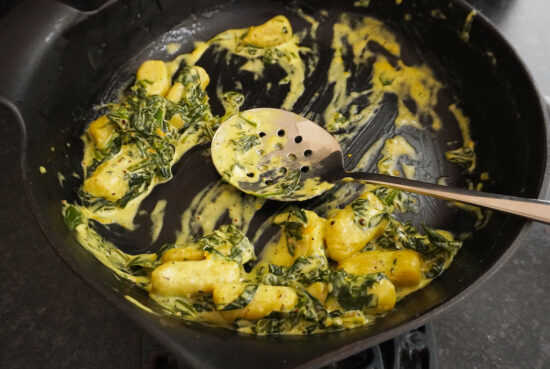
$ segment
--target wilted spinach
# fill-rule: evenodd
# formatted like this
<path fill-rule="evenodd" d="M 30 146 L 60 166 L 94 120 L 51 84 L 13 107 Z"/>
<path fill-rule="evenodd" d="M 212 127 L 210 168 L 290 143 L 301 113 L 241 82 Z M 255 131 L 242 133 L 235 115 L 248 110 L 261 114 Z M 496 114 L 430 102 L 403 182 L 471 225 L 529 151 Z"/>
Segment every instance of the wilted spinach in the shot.
<path fill-rule="evenodd" d="M 373 216 L 369 215 L 370 201 L 365 198 L 358 198 L 350 204 L 352 211 L 354 215 L 354 221 L 360 228 L 367 229 L 373 228 L 379 225 L 382 220 L 390 218 L 388 212 L 382 212 Z"/>
<path fill-rule="evenodd" d="M 473 149 L 469 147 L 465 146 L 454 150 L 448 151 L 445 154 L 446 158 L 451 162 L 455 163 L 468 170 L 472 169 L 475 164 L 475 153 Z"/>
<path fill-rule="evenodd" d="M 227 311 L 239 309 L 243 308 L 249 304 L 252 300 L 258 288 L 258 283 L 253 283 L 251 284 L 247 284 L 244 289 L 238 297 L 238 298 L 224 306 L 216 306 L 217 310 Z"/>
<path fill-rule="evenodd" d="M 84 219 L 82 213 L 75 207 L 71 205 L 68 205 L 64 210 L 64 221 L 68 228 L 72 230 L 73 230 L 80 224 L 84 223 Z"/>
<path fill-rule="evenodd" d="M 242 232 L 242 231 L 235 226 L 231 224 L 229 225 L 223 225 L 213 232 L 212 233 L 201 238 L 198 242 L 202 250 L 211 254 L 219 255 L 223 257 L 236 262 L 242 264 L 255 259 L 254 246 Z"/>
<path fill-rule="evenodd" d="M 381 273 L 375 274 L 357 275 L 349 274 L 342 270 L 331 270 L 329 281 L 330 285 L 329 296 L 336 298 L 342 307 L 347 310 L 361 310 L 376 307 L 378 303 L 377 295 L 368 293 L 368 289 L 375 283 L 385 278 L 385 275 Z"/>
<path fill-rule="evenodd" d="M 235 139 L 231 139 L 230 141 L 234 146 L 236 151 L 240 151 L 240 152 L 244 153 L 250 150 L 252 147 L 257 146 L 261 144 L 261 141 L 259 136 L 255 134 L 251 135 L 244 135 L 239 137 Z"/>
<path fill-rule="evenodd" d="M 81 199 L 85 205 L 97 208 L 108 206 L 124 207 L 131 200 L 147 190 L 155 178 L 161 181 L 169 180 L 172 176 L 171 169 L 177 145 L 182 135 L 199 132 L 206 139 L 212 136 L 219 123 L 219 118 L 213 116 L 211 112 L 207 94 L 200 86 L 200 80 L 197 70 L 186 66 L 175 80 L 184 85 L 184 93 L 180 102 L 173 102 L 162 96 L 156 95 L 148 96 L 146 90 L 149 83 L 145 81 L 136 81 L 120 104 L 109 104 L 110 110 L 106 117 L 116 126 L 117 138 L 105 148 L 94 152 L 94 161 L 87 164 L 86 172 L 89 177 L 98 166 L 118 153 L 122 145 L 135 145 L 141 156 L 141 160 L 126 171 L 124 179 L 128 184 L 130 190 L 120 199 L 111 203 L 105 199 L 95 198 L 88 194 L 81 188 L 79 192 Z M 176 128 L 169 123 L 176 113 L 184 123 L 182 127 Z"/>
<path fill-rule="evenodd" d="M 303 239 L 302 230 L 308 221 L 307 216 L 304 210 L 294 206 L 292 206 L 287 208 L 273 218 L 273 223 L 279 225 L 283 228 L 283 234 L 285 238 L 288 251 L 290 255 L 294 256 L 296 244 L 296 242 Z"/>

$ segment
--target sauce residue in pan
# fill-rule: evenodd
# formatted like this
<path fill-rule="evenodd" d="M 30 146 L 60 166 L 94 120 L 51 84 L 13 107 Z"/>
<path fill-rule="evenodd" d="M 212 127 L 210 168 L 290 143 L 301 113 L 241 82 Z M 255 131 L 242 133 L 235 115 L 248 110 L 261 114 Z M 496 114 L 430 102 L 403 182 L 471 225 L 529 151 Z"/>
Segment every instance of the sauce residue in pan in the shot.
<path fill-rule="evenodd" d="M 291 24 L 285 16 L 277 16 L 262 25 L 222 32 L 208 41 L 196 43 L 193 51 L 176 57 L 173 61 L 147 60 L 137 71 L 136 81 L 120 101 L 109 104 L 107 113 L 90 123 L 82 138 L 85 146 L 82 162 L 84 177 L 77 204 L 64 203 L 63 212 L 67 226 L 74 231 L 79 243 L 119 277 L 131 281 L 148 292 L 162 313 L 255 334 L 305 334 L 346 329 L 367 324 L 393 309 L 397 301 L 428 284 L 448 267 L 461 245 L 451 233 L 422 225 L 422 232 L 411 224 L 398 221 L 393 214 L 414 208 L 415 200 L 404 192 L 367 184 L 358 198 L 355 189 L 345 184 L 336 187 L 323 203 L 310 210 L 290 205 L 262 225 L 251 242 L 245 235 L 255 214 L 265 203 L 264 199 L 244 194 L 221 180 L 201 190 L 181 216 L 181 228 L 174 241 L 152 254 L 129 255 L 94 230 L 92 223 L 116 224 L 130 230 L 135 229 L 134 220 L 142 202 L 155 186 L 172 178 L 171 167 L 194 146 L 210 141 L 219 124 L 239 111 L 245 96 L 237 91 L 224 91 L 221 85 L 216 86 L 217 95 L 225 109 L 225 115 L 217 116 L 212 113 L 205 88 L 211 82 L 208 72 L 196 64 L 207 50 L 224 51 L 226 63 L 236 56 L 245 58 L 239 70 L 250 72 L 259 84 L 268 64 L 279 66 L 285 75 L 277 84 L 289 86 L 281 107 L 290 111 L 304 92 L 306 78 L 314 72 L 319 59 L 318 48 L 300 45 L 307 32 L 293 33 Z M 442 84 L 426 64 L 406 65 L 401 58 L 401 47 L 394 32 L 377 19 L 368 17 L 358 18 L 343 14 L 333 26 L 332 57 L 326 76 L 327 84 L 333 87 L 332 97 L 321 114 L 314 115 L 345 147 L 370 120 L 388 93 L 397 96 L 396 131 L 405 126 L 411 129 L 436 131 L 442 128 L 441 119 L 434 110 Z M 380 138 L 364 154 L 355 169 L 360 169 L 376 159 L 378 172 L 414 178 L 419 158 L 417 151 L 401 134 L 388 138 Z M 449 107 L 463 136 L 463 147 L 447 152 L 446 158 L 471 171 L 476 167 L 474 145 L 469 132 L 469 118 L 454 104 Z M 164 212 L 171 199 L 157 201 L 151 214 L 151 240 L 156 241 L 163 227 Z M 280 226 L 280 231 L 257 260 L 253 245 L 270 223 Z M 367 85 L 354 86 L 356 74 L 365 65 L 372 65 Z M 309 35 L 314 39 L 320 23 L 305 14 L 299 14 L 310 24 Z M 128 300 L 148 311 L 152 310 L 127 295 Z M 253 145 L 253 137 L 238 143 L 245 146 Z M 231 221 L 219 226 L 222 217 Z"/>

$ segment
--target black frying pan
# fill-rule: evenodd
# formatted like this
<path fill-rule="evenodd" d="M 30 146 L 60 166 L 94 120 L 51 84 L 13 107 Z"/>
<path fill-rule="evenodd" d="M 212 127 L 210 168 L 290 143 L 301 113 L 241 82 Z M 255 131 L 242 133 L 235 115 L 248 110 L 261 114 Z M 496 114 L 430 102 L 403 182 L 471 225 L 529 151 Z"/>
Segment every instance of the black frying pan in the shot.
<path fill-rule="evenodd" d="M 470 7 L 461 1 L 405 0 L 399 5 L 387 0 L 373 0 L 368 8 L 353 8 L 353 1 L 302 1 L 295 3 L 272 1 L 185 1 L 180 0 L 126 1 L 120 0 L 90 11 L 93 2 L 86 2 L 87 9 L 78 10 L 57 2 L 29 1 L 21 4 L 0 22 L 0 46 L 4 52 L 0 62 L 0 100 L 12 109 L 22 126 L 22 170 L 31 205 L 42 229 L 58 253 L 77 273 L 190 365 L 197 368 L 275 368 L 316 367 L 347 356 L 424 323 L 486 279 L 512 254 L 529 228 L 529 221 L 495 213 L 487 225 L 466 241 L 450 269 L 426 288 L 400 301 L 396 310 L 367 327 L 344 332 L 305 337 L 252 337 L 225 330 L 190 324 L 145 312 L 122 297 L 128 295 L 154 309 L 146 294 L 129 283 L 119 280 L 79 245 L 63 223 L 60 210 L 60 200 L 74 201 L 79 182 L 71 173 L 80 171 L 81 146 L 79 137 L 92 116 L 91 107 L 114 96 L 116 89 L 128 82 L 142 60 L 155 57 L 168 59 L 161 46 L 168 41 L 182 42 L 182 51 L 190 51 L 193 40 L 204 40 L 225 29 L 259 24 L 276 14 L 286 14 L 297 30 L 305 24 L 292 9 L 297 5 L 315 16 L 320 8 L 328 9 L 327 26 L 321 27 L 319 44 L 324 52 L 329 53 L 331 23 L 341 12 L 362 13 L 381 18 L 403 37 L 409 63 L 425 60 L 449 87 L 439 98 L 444 103 L 458 97 L 472 121 L 472 133 L 477 144 L 478 170 L 470 178 L 479 178 L 479 172 L 490 171 L 491 179 L 484 189 L 493 192 L 534 198 L 541 197 L 547 163 L 548 120 L 542 102 L 526 69 L 512 49 L 481 15 L 474 17 L 468 43 L 459 37 Z M 172 215 L 184 208 L 195 192 L 218 178 L 203 151 L 194 150 L 175 167 L 173 181 L 154 190 L 153 200 L 171 195 Z M 434 174 L 444 171 L 455 185 L 463 185 L 469 177 L 450 163 L 438 160 L 448 143 L 461 137 L 455 127 L 435 134 L 401 131 L 422 151 L 426 165 L 419 169 L 419 179 L 434 180 Z M 422 209 L 413 219 L 458 231 L 472 228 L 473 219 L 438 200 L 420 198 Z M 284 92 L 267 96 L 243 76 L 228 74 L 234 68 L 219 65 L 207 54 L 199 63 L 230 89 L 235 78 L 242 78 L 249 91 L 246 107 L 279 105 Z M 390 95 L 367 132 L 345 150 L 354 152 L 368 146 L 374 136 L 394 134 L 390 120 L 394 106 Z M 295 112 L 315 114 L 315 105 L 308 104 L 317 90 L 326 98 L 331 92 L 319 73 L 306 83 L 306 92 L 294 108 Z M 126 252 L 152 251 L 159 245 L 140 242 L 140 234 L 128 234 L 116 229 L 102 229 L 107 236 L 118 240 Z M 176 226 L 168 223 L 159 239 L 159 243 L 170 241 Z M 277 204 L 272 202 L 259 216 L 258 220 L 277 209 Z M 447 128 L 454 126 L 443 105 L 441 112 Z M 58 171 L 67 177 L 64 186 L 59 186 Z M 431 16 L 434 9 L 445 15 L 446 19 Z M 409 22 L 402 21 L 406 13 L 413 15 Z M 40 174 L 39 166 L 47 168 L 47 174 Z M 220 108 L 213 98 L 213 109 Z M 277 70 L 267 73 L 276 77 Z"/>

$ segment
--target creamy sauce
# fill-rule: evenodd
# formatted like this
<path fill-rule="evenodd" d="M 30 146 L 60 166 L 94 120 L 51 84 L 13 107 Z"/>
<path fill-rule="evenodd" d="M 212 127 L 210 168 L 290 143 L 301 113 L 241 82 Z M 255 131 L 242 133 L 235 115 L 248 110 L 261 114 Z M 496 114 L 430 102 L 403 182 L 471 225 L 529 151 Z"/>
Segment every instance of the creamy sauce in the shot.
<path fill-rule="evenodd" d="M 356 0 L 353 5 L 356 7 L 362 7 L 367 8 L 370 4 L 371 0 Z"/>
<path fill-rule="evenodd" d="M 477 12 L 476 10 L 472 10 L 467 16 L 464 23 L 462 30 L 460 34 L 461 39 L 465 42 L 468 42 L 470 37 L 470 33 L 473 21 L 475 16 L 476 16 Z"/>
<path fill-rule="evenodd" d="M 415 168 L 413 164 L 407 164 L 399 161 L 400 158 L 405 157 L 414 162 L 418 160 L 416 150 L 401 136 L 397 136 L 386 140 L 383 148 L 381 152 L 382 157 L 378 163 L 378 169 L 379 173 L 392 175 L 393 176 L 404 176 L 413 180 L 414 176 Z M 401 172 L 398 168 L 399 164 L 401 168 Z"/>
<path fill-rule="evenodd" d="M 335 133 L 351 125 L 358 128 L 368 122 L 368 118 L 375 112 L 385 94 L 392 93 L 397 95 L 399 107 L 395 123 L 396 127 L 411 126 L 418 129 L 423 129 L 421 116 L 429 117 L 432 129 L 439 131 L 442 127 L 441 118 L 435 113 L 434 109 L 437 103 L 437 96 L 442 84 L 434 76 L 430 68 L 425 65 L 408 66 L 401 59 L 401 48 L 394 34 L 381 22 L 372 18 L 365 18 L 360 22 L 354 22 L 344 14 L 334 26 L 334 34 L 332 45 L 334 56 L 329 70 L 328 81 L 334 84 L 334 95 L 324 114 L 325 125 L 328 130 Z M 351 70 L 347 69 L 342 59 L 350 60 L 350 56 L 356 70 L 374 58 L 372 77 L 373 86 L 347 94 L 349 79 L 352 75 Z M 398 59 L 393 65 L 386 56 L 373 52 L 370 46 L 373 42 L 383 47 L 388 53 Z M 353 103 L 362 98 L 368 98 L 369 103 L 361 109 Z M 415 101 L 416 111 L 411 110 L 405 103 L 407 99 Z M 348 116 L 343 113 L 347 107 L 352 107 Z M 346 139 L 354 133 L 353 132 L 342 135 L 342 139 Z"/>
<path fill-rule="evenodd" d="M 57 173 L 58 182 L 61 188 L 62 187 L 64 186 L 64 182 L 66 179 L 64 175 L 60 172 Z"/>
<path fill-rule="evenodd" d="M 318 21 L 314 18 L 311 16 L 306 14 L 302 9 L 298 8 L 297 10 L 297 14 L 305 20 L 311 25 L 309 32 L 312 38 L 315 38 L 316 36 L 319 25 L 319 21 Z"/>
<path fill-rule="evenodd" d="M 193 242 L 197 235 L 201 235 L 210 233 L 214 231 L 217 220 L 221 218 L 224 214 L 228 214 L 229 219 L 245 233 L 247 232 L 250 222 L 256 211 L 258 211 L 266 200 L 252 196 L 246 196 L 234 187 L 226 183 L 220 181 L 206 188 L 197 194 L 187 210 L 185 210 L 181 219 L 181 231 L 177 234 L 176 241 L 177 244 L 183 244 Z"/>
<path fill-rule="evenodd" d="M 159 200 L 152 211 L 150 216 L 152 224 L 151 235 L 151 241 L 152 243 L 156 241 L 162 229 L 163 225 L 164 214 L 167 202 L 166 200 Z"/>
<path fill-rule="evenodd" d="M 170 144 L 173 151 L 165 164 L 169 168 L 194 146 L 209 141 L 221 121 L 237 124 L 219 147 L 220 155 L 213 158 L 226 180 L 247 183 L 258 181 L 260 172 L 279 167 L 280 161 L 274 154 L 285 141 L 280 137 L 271 134 L 261 148 L 255 144 L 261 131 L 270 131 L 269 122 L 258 122 L 239 112 L 244 95 L 216 87 L 216 94 L 225 108 L 225 117 L 213 117 L 204 90 L 209 81 L 207 72 L 195 65 L 208 48 L 227 50 L 226 63 L 235 55 L 246 58 L 239 69 L 251 73 L 256 81 L 264 75 L 266 63 L 278 64 L 286 75 L 278 84 L 288 84 L 289 91 L 280 107 L 290 111 L 304 91 L 305 72 L 313 73 L 319 60 L 317 46 L 307 47 L 300 44 L 307 32 L 293 33 L 289 21 L 279 15 L 262 26 L 224 31 L 205 42 L 197 42 L 193 51 L 178 56 L 169 62 L 154 62 L 140 68 L 141 74 L 153 79 L 144 81 L 145 91 L 173 80 L 157 98 L 143 95 L 113 105 L 106 118 L 96 120 L 84 134 L 82 205 L 64 203 L 63 211 L 67 225 L 73 230 L 79 243 L 119 277 L 133 282 L 147 291 L 161 307 L 162 313 L 255 334 L 307 334 L 331 330 L 347 329 L 371 323 L 379 315 L 391 311 L 396 301 L 423 287 L 447 268 L 460 245 L 449 232 L 426 229 L 425 235 L 393 218 L 392 213 L 407 210 L 411 199 L 404 193 L 369 185 L 362 186 L 364 193 L 357 199 L 357 186 L 347 182 L 333 190 L 332 197 L 311 211 L 287 209 L 261 225 L 252 242 L 256 243 L 272 222 L 282 227 L 282 231 L 268 244 L 255 267 L 247 273 L 243 265 L 255 258 L 252 244 L 244 237 L 255 214 L 265 203 L 264 199 L 242 193 L 229 184 L 219 181 L 201 190 L 183 213 L 174 244 L 167 245 L 157 254 L 128 255 L 98 234 L 90 224 L 91 219 L 106 224 L 116 223 L 130 230 L 135 229 L 134 219 L 143 201 L 156 185 L 170 180 L 171 176 L 156 167 L 151 177 L 139 177 L 142 165 L 150 165 L 149 156 L 156 154 L 153 146 L 144 149 L 132 144 L 116 147 L 117 138 L 126 132 L 125 109 L 140 101 L 147 101 L 163 114 L 163 123 L 149 133 Z M 335 91 L 321 116 L 324 125 L 344 145 L 377 112 L 385 93 L 392 93 L 398 96 L 398 113 L 394 123 L 397 130 L 405 126 L 417 130 L 441 130 L 442 122 L 434 110 L 442 84 L 427 65 L 406 66 L 401 59 L 401 48 L 394 33 L 378 20 L 368 17 L 357 20 L 345 14 L 333 25 L 334 35 L 331 45 L 334 53 L 326 78 Z M 379 173 L 414 178 L 418 157 L 416 149 L 400 133 L 390 138 L 380 138 L 365 152 L 354 170 L 359 170 L 377 161 Z M 462 133 L 463 147 L 446 153 L 447 158 L 467 163 L 469 172 L 475 168 L 475 148 L 470 134 L 468 118 L 455 103 L 448 107 Z M 354 74 L 344 59 L 359 67 L 372 60 L 371 86 L 347 93 Z M 158 240 L 168 199 L 158 201 L 150 215 L 152 241 Z M 163 107 L 187 103 L 204 108 L 201 116 L 189 123 L 190 117 L 171 113 Z M 308 193 L 327 190 L 330 185 L 319 183 L 311 177 L 300 190 Z M 299 15 L 309 23 L 309 35 L 315 39 L 320 22 L 300 10 Z M 383 48 L 395 59 L 370 50 L 370 40 Z M 127 300 L 148 312 L 152 310 L 129 296 Z M 296 311 L 309 317 L 290 324 Z M 167 45 L 167 53 L 175 53 L 180 45 Z M 183 62 L 187 66 L 184 74 L 175 75 Z M 406 99 L 415 101 L 416 109 L 408 109 Z M 369 6 L 369 0 L 356 1 L 355 6 Z M 281 314 L 281 319 L 269 318 L 271 312 Z M 220 228 L 216 228 L 221 218 L 229 220 Z M 349 300 L 349 291 L 362 291 Z M 329 258 L 338 263 L 338 268 L 330 267 Z M 422 248 L 432 248 L 433 253 L 423 253 Z M 244 148 L 235 157 L 235 146 Z M 428 126 L 420 117 L 429 115 Z M 445 245 L 447 251 L 438 250 L 436 245 Z"/>
<path fill-rule="evenodd" d="M 237 55 L 249 59 L 241 68 L 252 71 L 258 73 L 259 63 L 250 61 L 254 60 L 260 60 L 267 58 L 272 63 L 279 65 L 286 72 L 286 77 L 279 81 L 279 84 L 290 84 L 290 90 L 281 106 L 282 109 L 291 110 L 294 104 L 304 91 L 305 64 L 302 58 L 299 57 L 300 53 L 310 53 L 311 49 L 299 45 L 301 40 L 299 35 L 295 34 L 287 41 L 269 48 L 257 47 L 246 42 L 246 37 L 249 32 L 249 28 L 242 29 L 233 29 L 222 32 L 206 42 L 199 42 L 195 43 L 195 50 L 191 53 L 178 56 L 175 60 L 170 63 L 169 69 L 175 72 L 178 68 L 181 62 L 184 61 L 189 65 L 194 65 L 209 47 L 213 46 L 223 48 L 229 50 L 228 59 L 233 55 Z"/>
<path fill-rule="evenodd" d="M 451 161 L 455 161 L 463 166 L 471 173 L 476 168 L 475 144 L 472 139 L 470 132 L 470 122 L 469 118 L 465 116 L 461 109 L 457 108 L 456 104 L 451 104 L 448 109 L 453 115 L 462 134 L 462 147 L 458 148 L 458 149 L 446 152 L 446 158 Z"/>
<path fill-rule="evenodd" d="M 174 43 L 168 43 L 166 46 L 166 50 L 169 55 L 172 55 L 179 51 L 181 47 L 181 45 L 182 44 L 173 42 Z"/>
<path fill-rule="evenodd" d="M 153 310 L 146 306 L 141 303 L 132 297 L 128 295 L 124 295 L 124 298 L 139 308 L 149 313 L 155 314 L 155 312 Z"/>

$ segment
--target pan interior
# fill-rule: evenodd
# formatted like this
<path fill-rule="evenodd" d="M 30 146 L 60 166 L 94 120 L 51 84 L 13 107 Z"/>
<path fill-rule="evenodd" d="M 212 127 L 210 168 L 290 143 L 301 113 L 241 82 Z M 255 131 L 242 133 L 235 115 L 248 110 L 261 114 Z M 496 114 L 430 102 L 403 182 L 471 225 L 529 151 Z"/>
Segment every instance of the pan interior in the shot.
<path fill-rule="evenodd" d="M 335 52 L 331 45 L 333 26 L 341 17 L 341 10 L 327 13 L 302 6 L 290 5 L 283 9 L 262 7 L 224 8 L 214 11 L 213 15 L 198 15 L 191 26 L 201 32 L 182 32 L 181 26 L 165 33 L 124 64 L 111 78 L 106 88 L 98 94 L 95 105 L 117 100 L 121 90 L 132 83 L 135 73 L 141 62 L 148 59 L 172 60 L 177 56 L 167 54 L 166 47 L 168 43 L 181 45 L 182 52 L 190 52 L 194 42 L 207 40 L 223 30 L 249 26 L 241 19 L 257 19 L 256 23 L 261 23 L 280 13 L 288 17 L 295 32 L 307 34 L 300 44 L 313 50 L 318 57 L 317 66 L 305 72 L 309 74 L 304 81 L 305 89 L 291 110 L 327 127 L 324 111 L 335 95 L 334 82 L 328 81 L 328 72 Z M 382 157 L 383 140 L 400 135 L 415 148 L 418 155 L 415 178 L 433 182 L 440 179 L 451 185 L 464 186 L 467 180 L 478 182 L 482 169 L 470 174 L 457 165 L 445 160 L 445 151 L 461 146 L 463 138 L 454 116 L 447 110 L 447 106 L 460 100 L 455 89 L 451 86 L 438 91 L 436 111 L 441 118 L 442 130 L 432 130 L 429 118 L 424 120 L 422 128 L 407 126 L 396 128 L 397 95 L 387 94 L 378 102 L 373 115 L 363 119 L 364 128 L 343 142 L 345 166 L 353 170 L 377 171 L 377 164 Z M 180 230 L 183 211 L 192 208 L 192 202 L 201 191 L 212 188 L 207 194 L 216 202 L 220 179 L 211 161 L 209 149 L 205 145 L 188 152 L 173 169 L 173 179 L 156 187 L 142 204 L 135 221 L 138 226 L 133 232 L 120 226 L 95 223 L 95 228 L 108 240 L 112 241 L 124 251 L 129 253 L 156 252 L 163 244 L 176 242 L 176 233 Z M 243 110 L 261 107 L 282 107 L 289 92 L 289 84 L 280 84 L 286 73 L 277 65 L 265 64 L 264 72 L 260 75 L 242 68 L 247 59 L 234 55 L 226 59 L 228 51 L 211 46 L 196 63 L 209 73 L 211 81 L 207 89 L 213 113 L 221 116 L 224 112 L 220 98 L 220 91 L 237 91 L 244 94 Z M 460 211 L 440 200 L 414 195 L 418 204 L 414 211 L 402 215 L 402 219 L 452 230 L 456 235 L 471 231 L 475 222 L 484 222 L 487 213 L 480 212 L 476 220 L 475 213 Z M 287 205 L 283 203 L 268 202 L 253 217 L 247 234 L 250 239 L 257 239 L 255 244 L 257 255 L 277 229 L 276 227 L 262 228 L 262 234 L 256 233 L 268 218 Z M 404 60 L 413 66 L 427 63 L 443 72 L 438 79 L 448 78 L 434 59 L 422 54 L 420 44 L 412 37 L 405 37 L 405 33 L 396 29 Z M 372 64 L 371 60 L 352 71 L 353 75 L 347 86 L 347 94 L 372 88 Z M 167 200 L 162 229 L 155 241 L 151 243 L 152 213 L 159 200 Z M 322 204 L 335 195 L 329 194 L 305 203 L 296 203 L 301 207 L 323 212 Z M 362 185 L 354 185 L 338 204 L 343 207 L 361 192 Z M 306 20 L 308 16 L 320 20 L 315 37 L 311 33 L 312 25 Z M 227 211 L 215 222 L 219 225 L 233 222 Z M 344 13 L 359 21 L 367 15 L 352 10 Z M 360 109 L 372 103 L 366 98 L 353 101 Z M 358 164 L 364 153 L 374 145 L 367 161 Z M 202 236 L 204 231 L 198 226 L 193 228 L 195 238 Z M 372 49 L 388 54 L 379 44 L 372 42 Z M 191 222 L 202 214 L 197 210 L 191 212 Z M 92 110 L 93 115 L 84 117 L 82 125 L 99 113 Z M 354 65 L 350 56 L 344 58 L 344 64 Z M 303 57 L 307 62 L 311 56 L 304 53 Z"/>

